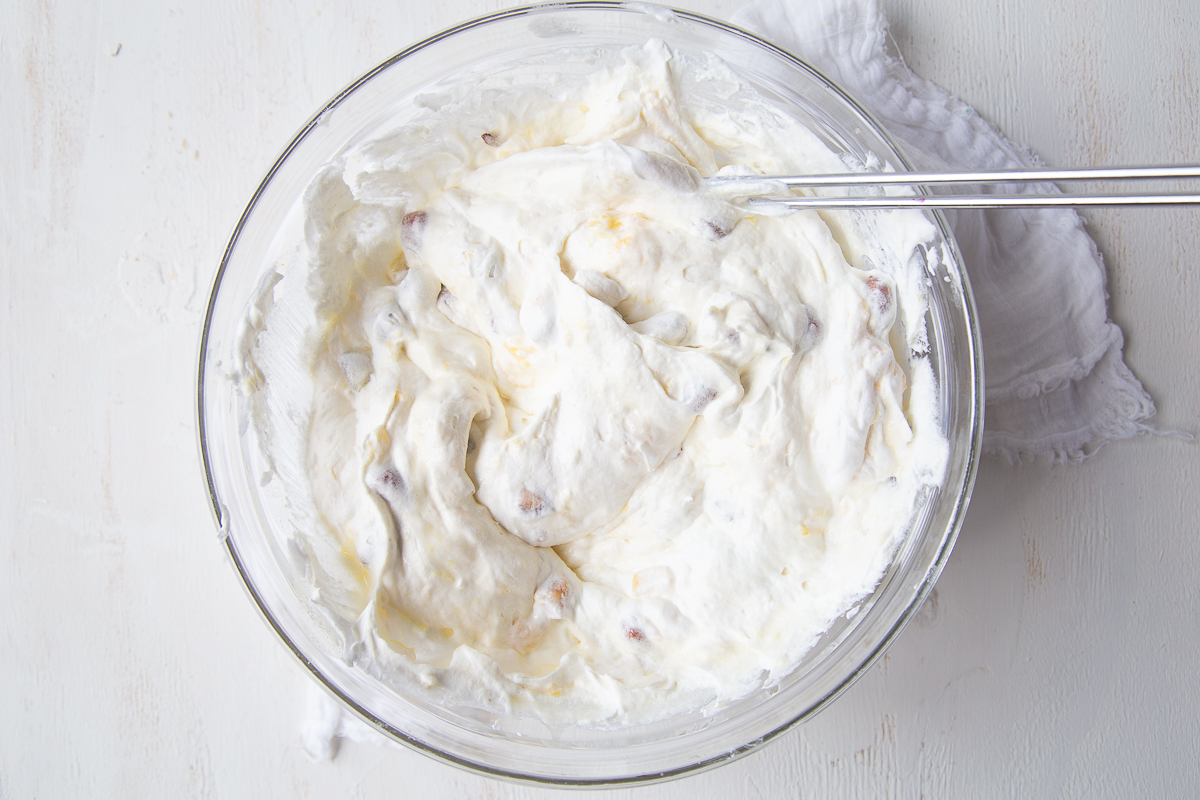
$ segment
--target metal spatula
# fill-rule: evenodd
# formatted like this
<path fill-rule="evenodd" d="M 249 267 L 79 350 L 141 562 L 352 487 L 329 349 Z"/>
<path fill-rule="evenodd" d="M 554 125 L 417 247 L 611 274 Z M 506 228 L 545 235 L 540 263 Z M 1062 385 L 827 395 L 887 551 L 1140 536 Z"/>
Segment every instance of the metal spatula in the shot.
<path fill-rule="evenodd" d="M 830 209 L 969 208 L 1140 205 L 1179 205 L 1200 204 L 1200 193 L 1142 193 L 1096 194 L 1067 192 L 1060 194 L 935 194 L 928 190 L 941 186 L 1100 181 L 1194 180 L 1200 177 L 1200 165 L 1175 165 L 1155 167 L 1115 167 L 1072 169 L 1043 169 L 964 172 L 858 173 L 795 176 L 722 176 L 705 179 L 710 186 L 736 189 L 743 184 L 752 195 L 748 202 L 793 208 Z M 797 196 L 783 194 L 787 189 L 870 188 L 889 186 L 915 186 L 914 194 L 892 195 L 882 194 Z"/>

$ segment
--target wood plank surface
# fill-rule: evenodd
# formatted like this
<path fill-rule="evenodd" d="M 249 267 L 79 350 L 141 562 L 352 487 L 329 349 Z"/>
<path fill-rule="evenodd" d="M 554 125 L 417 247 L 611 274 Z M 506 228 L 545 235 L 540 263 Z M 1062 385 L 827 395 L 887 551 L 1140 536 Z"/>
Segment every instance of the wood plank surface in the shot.
<path fill-rule="evenodd" d="M 312 763 L 299 742 L 309 679 L 256 615 L 218 541 L 205 496 L 194 433 L 195 355 L 207 291 L 229 233 L 259 180 L 298 127 L 342 86 L 403 46 L 456 22 L 506 6 L 493 0 L 323 2 L 14 0 L 0 16 L 0 236 L 0 679 L 0 799 L 79 797 L 533 798 L 555 793 L 478 778 L 411 752 L 350 743 L 330 762 Z M 1200 445 L 1177 438 L 1151 437 L 1110 445 L 1080 466 L 984 464 L 962 537 L 932 598 L 882 661 L 828 710 L 759 753 L 710 773 L 636 791 L 642 798 L 1057 797 L 1194 796 L 1200 787 L 1200 694 L 1195 677 L 1200 660 Z M 950 89 L 1053 166 L 1200 161 L 1200 5 L 1189 0 L 980 0 L 884 0 L 896 46 L 912 69 Z M 1126 331 L 1126 360 L 1158 402 L 1160 429 L 1200 432 L 1200 211 L 1131 209 L 1085 213 L 1108 266 L 1111 315 Z M 745 4 L 739 0 L 688 0 L 680 6 L 725 18 Z"/>

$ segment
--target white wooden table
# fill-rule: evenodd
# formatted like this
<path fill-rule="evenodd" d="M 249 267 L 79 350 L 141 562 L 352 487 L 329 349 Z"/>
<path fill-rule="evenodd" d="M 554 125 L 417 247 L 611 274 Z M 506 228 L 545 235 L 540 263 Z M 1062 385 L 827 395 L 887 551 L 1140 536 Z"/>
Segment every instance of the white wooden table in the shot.
<path fill-rule="evenodd" d="M 193 385 L 198 333 L 209 285 L 229 232 L 256 184 L 297 127 L 343 85 L 403 46 L 463 19 L 505 6 L 495 0 L 322 2 L 16 0 L 0 11 L 0 233 L 0 757 L 0 799 L 73 797 L 535 797 L 550 792 L 485 780 L 406 751 L 348 743 L 331 763 L 312 763 L 299 743 L 308 677 L 256 616 L 219 545 L 206 504 L 194 435 Z M 1200 524 L 1200 445 L 1161 436 L 1111 445 L 1081 466 L 984 464 L 960 541 L 928 606 L 878 665 L 830 709 L 755 755 L 711 773 L 637 791 L 641 797 L 1194 797 L 1200 787 Z M 896 42 L 911 68 L 953 90 L 1052 165 L 1200 161 L 1200 5 L 1190 0 L 987 0 L 884 0 Z M 1108 265 L 1112 317 L 1125 328 L 1127 361 L 1159 403 L 1158 426 L 1200 432 L 1200 210 L 1097 210 L 1086 214 Z M 727 18 L 743 0 L 679 0 L 680 6 Z"/>

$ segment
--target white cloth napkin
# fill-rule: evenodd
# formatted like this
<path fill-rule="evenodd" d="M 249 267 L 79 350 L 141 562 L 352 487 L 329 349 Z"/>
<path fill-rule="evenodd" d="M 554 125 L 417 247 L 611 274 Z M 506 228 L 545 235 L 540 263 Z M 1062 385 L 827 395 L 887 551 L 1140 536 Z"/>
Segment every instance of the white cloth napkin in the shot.
<path fill-rule="evenodd" d="M 330 761 L 336 756 L 342 739 L 388 747 L 401 748 L 398 743 L 386 737 L 352 714 L 313 680 L 307 683 L 307 707 L 301 735 L 302 744 L 308 757 L 315 762 Z"/>
<path fill-rule="evenodd" d="M 1013 462 L 1044 457 L 1054 461 L 1081 461 L 1107 442 L 1154 430 L 1142 422 L 1155 413 L 1153 402 L 1122 359 L 1123 332 L 1107 318 L 1105 272 L 1100 254 L 1074 210 L 949 211 L 946 215 L 962 252 L 975 296 L 982 331 L 986 389 L 984 452 Z M 967 105 L 936 85 L 919 77 L 886 51 L 887 22 L 876 0 L 759 0 L 733 16 L 733 22 L 756 33 L 807 62 L 852 94 L 894 137 L 917 169 L 1006 169 L 1040 165 L 1026 148 L 1015 146 Z M 1025 189 L 1034 192 L 1056 191 L 1055 187 L 1040 185 Z"/>

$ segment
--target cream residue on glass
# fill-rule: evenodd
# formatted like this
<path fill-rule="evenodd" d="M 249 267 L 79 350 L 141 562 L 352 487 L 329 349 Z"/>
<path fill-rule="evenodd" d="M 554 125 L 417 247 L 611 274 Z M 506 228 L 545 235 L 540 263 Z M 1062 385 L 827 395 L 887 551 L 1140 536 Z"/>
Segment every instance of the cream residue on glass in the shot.
<path fill-rule="evenodd" d="M 570 53 L 571 69 L 555 82 L 524 82 L 519 70 L 423 101 L 428 108 L 391 134 L 356 146 L 317 176 L 306 196 L 307 291 L 316 328 L 308 333 L 314 394 L 302 452 L 315 524 L 296 534 L 316 596 L 344 631 L 347 657 L 394 688 L 440 704 L 535 716 L 548 722 L 612 728 L 720 706 L 784 679 L 823 632 L 875 587 L 911 522 L 923 490 L 940 482 L 946 458 L 925 342 L 923 265 L 912 257 L 935 230 L 920 213 L 766 215 L 705 186 L 701 177 L 719 174 L 843 171 L 848 166 L 811 132 L 755 96 L 717 58 L 691 59 L 654 40 L 641 49 Z"/>

